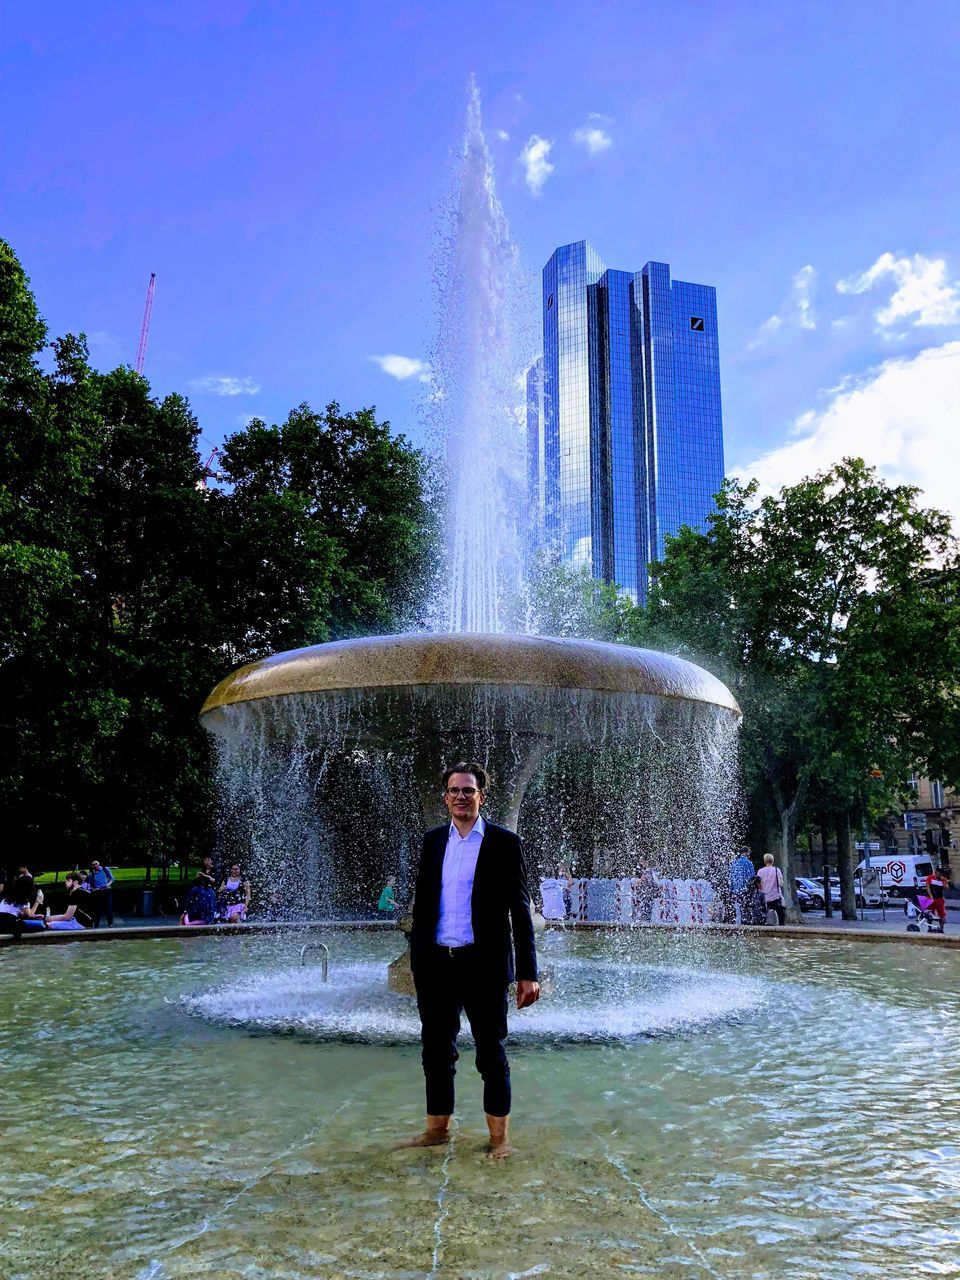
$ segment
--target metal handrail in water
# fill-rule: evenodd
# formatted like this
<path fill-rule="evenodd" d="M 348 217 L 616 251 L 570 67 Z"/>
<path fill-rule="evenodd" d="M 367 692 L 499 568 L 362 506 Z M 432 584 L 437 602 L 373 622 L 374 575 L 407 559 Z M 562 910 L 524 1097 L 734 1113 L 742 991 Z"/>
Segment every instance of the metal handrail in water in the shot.
<path fill-rule="evenodd" d="M 300 962 L 303 967 L 306 962 L 306 956 L 309 951 L 316 949 L 322 952 L 321 964 L 322 974 L 322 980 L 325 984 L 328 980 L 329 970 L 329 949 L 326 944 L 317 942 L 303 944 L 300 953 Z"/>

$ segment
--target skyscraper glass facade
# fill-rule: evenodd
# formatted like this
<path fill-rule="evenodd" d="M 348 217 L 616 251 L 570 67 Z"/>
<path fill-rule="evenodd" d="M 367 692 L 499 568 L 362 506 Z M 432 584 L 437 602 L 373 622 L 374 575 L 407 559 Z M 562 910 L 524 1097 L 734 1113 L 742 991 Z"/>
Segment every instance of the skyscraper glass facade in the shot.
<path fill-rule="evenodd" d="M 648 563 L 662 558 L 665 537 L 686 524 L 702 529 L 724 475 L 715 289 L 671 279 L 667 264 L 650 262 L 638 273 L 607 269 L 589 243 L 580 242 L 558 248 L 543 271 L 544 356 L 528 374 L 528 457 L 531 461 L 529 488 L 533 536 L 567 563 L 618 584 L 636 600 L 646 599 Z"/>
<path fill-rule="evenodd" d="M 529 368 L 526 375 L 527 505 L 525 525 L 529 533 L 529 546 L 534 549 L 543 545 L 545 540 L 544 517 L 546 504 L 545 483 L 545 444 L 544 437 L 545 417 L 543 409 L 543 358 L 539 357 Z"/>

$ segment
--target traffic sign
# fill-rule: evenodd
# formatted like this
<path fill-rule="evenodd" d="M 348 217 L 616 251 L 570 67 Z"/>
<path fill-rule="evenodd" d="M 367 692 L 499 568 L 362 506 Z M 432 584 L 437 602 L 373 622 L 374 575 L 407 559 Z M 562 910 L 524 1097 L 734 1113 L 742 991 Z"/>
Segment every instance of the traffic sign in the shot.
<path fill-rule="evenodd" d="M 916 832 L 924 832 L 927 828 L 927 815 L 923 812 L 908 812 L 903 814 L 903 825 L 905 830 Z"/>

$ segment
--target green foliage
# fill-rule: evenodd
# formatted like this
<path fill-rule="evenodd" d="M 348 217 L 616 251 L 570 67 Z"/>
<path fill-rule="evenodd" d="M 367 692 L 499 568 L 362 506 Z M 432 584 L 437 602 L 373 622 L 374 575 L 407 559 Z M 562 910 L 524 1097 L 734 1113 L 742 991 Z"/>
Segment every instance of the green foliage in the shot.
<path fill-rule="evenodd" d="M 224 450 L 225 490 L 205 491 L 198 450 L 198 424 L 186 401 L 175 394 L 158 402 L 144 379 L 125 367 L 103 375 L 90 369 L 82 336 L 54 341 L 54 369 L 45 375 L 36 359 L 47 337 L 13 251 L 0 244 L 0 694 L 5 711 L 0 728 L 0 813 L 10 853 L 44 865 L 65 865 L 97 856 L 115 864 L 197 851 L 208 842 L 211 794 L 210 750 L 196 714 L 210 687 L 233 666 L 271 651 L 369 630 L 390 630 L 413 616 L 432 531 L 424 490 L 423 458 L 368 410 L 344 415 L 334 403 L 321 415 L 301 405 L 280 428 L 257 421 L 228 439 Z"/>
<path fill-rule="evenodd" d="M 754 814 L 776 815 L 789 877 L 794 834 L 801 819 L 840 814 L 859 822 L 899 803 L 903 780 L 914 771 L 930 772 L 948 782 L 960 781 L 956 731 L 960 709 L 960 607 L 957 595 L 958 554 L 946 515 L 919 507 L 916 488 L 888 485 L 860 460 L 850 458 L 828 472 L 758 501 L 755 485 L 725 484 L 706 534 L 685 529 L 669 542 L 663 563 L 653 567 L 654 583 L 648 608 L 637 614 L 627 638 L 688 654 L 728 682 L 743 707 L 743 771 Z"/>
<path fill-rule="evenodd" d="M 335 402 L 319 415 L 303 404 L 279 427 L 255 420 L 225 443 L 223 469 L 232 487 L 226 515 L 228 540 L 237 560 L 236 569 L 262 601 L 255 620 L 259 633 L 248 636 L 247 645 L 251 651 L 266 652 L 299 644 L 387 631 L 415 618 L 422 601 L 424 571 L 435 530 L 425 495 L 426 476 L 423 457 L 376 420 L 372 409 L 344 415 Z M 285 571 L 256 560 L 257 548 L 272 545 L 286 558 Z"/>

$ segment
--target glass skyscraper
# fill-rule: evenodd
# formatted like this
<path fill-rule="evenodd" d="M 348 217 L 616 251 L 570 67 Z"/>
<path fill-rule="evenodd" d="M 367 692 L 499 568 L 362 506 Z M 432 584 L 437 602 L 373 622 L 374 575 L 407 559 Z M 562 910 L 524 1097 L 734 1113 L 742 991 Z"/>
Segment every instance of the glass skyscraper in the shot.
<path fill-rule="evenodd" d="M 639 273 L 608 269 L 588 242 L 558 247 L 543 271 L 544 356 L 527 371 L 528 492 L 531 535 L 536 545 L 550 550 L 565 562 L 618 585 L 639 602 L 647 598 L 647 564 L 663 557 L 664 537 L 686 524 L 702 529 L 724 474 L 715 288 L 671 280 L 669 265 L 650 261 Z"/>

